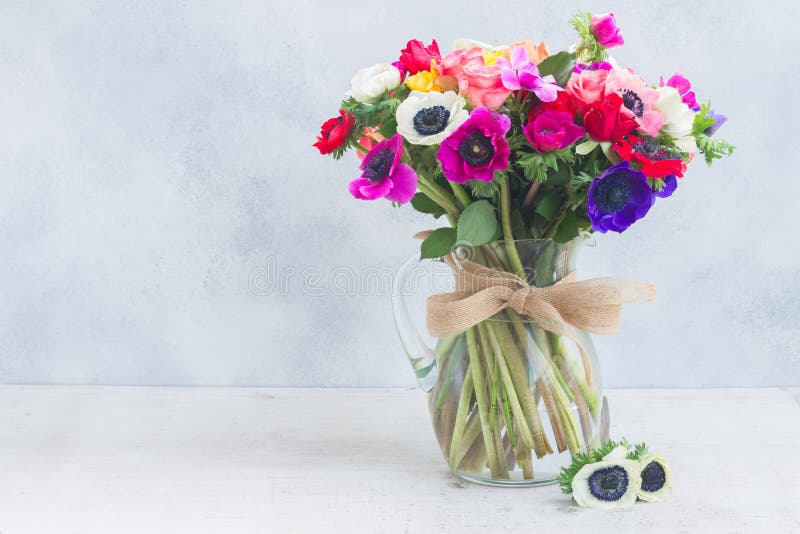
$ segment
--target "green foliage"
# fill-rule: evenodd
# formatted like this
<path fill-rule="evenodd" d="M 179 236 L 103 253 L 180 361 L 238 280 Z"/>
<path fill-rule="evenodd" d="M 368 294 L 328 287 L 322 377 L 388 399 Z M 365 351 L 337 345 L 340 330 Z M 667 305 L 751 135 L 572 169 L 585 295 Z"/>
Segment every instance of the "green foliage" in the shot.
<path fill-rule="evenodd" d="M 726 141 L 721 139 L 712 138 L 705 134 L 694 135 L 697 143 L 698 149 L 704 156 L 706 163 L 710 166 L 715 159 L 720 159 L 724 156 L 729 156 L 733 154 L 735 147 Z"/>
<path fill-rule="evenodd" d="M 497 238 L 499 233 L 499 226 L 494 207 L 486 200 L 479 200 L 467 206 L 459 218 L 457 228 L 457 242 L 464 245 L 477 246 L 485 244 Z"/>
<path fill-rule="evenodd" d="M 472 180 L 466 183 L 467 186 L 474 197 L 485 199 L 491 199 L 496 198 L 502 185 L 504 180 L 507 179 L 505 172 L 497 171 L 492 182 L 485 182 L 478 180 Z"/>
<path fill-rule="evenodd" d="M 438 204 L 423 193 L 419 192 L 411 199 L 411 204 L 414 209 L 422 213 L 430 214 L 437 218 L 445 214 L 445 210 Z"/>
<path fill-rule="evenodd" d="M 590 28 L 592 16 L 589 12 L 578 12 L 570 21 L 579 36 L 580 40 L 576 46 L 575 51 L 578 60 L 585 63 L 591 63 L 597 61 L 601 61 L 607 59 L 607 54 L 604 48 L 594 37 L 591 32 Z"/>
<path fill-rule="evenodd" d="M 525 222 L 523 215 L 519 210 L 515 209 L 511 213 L 510 217 L 512 234 L 515 239 L 530 239 L 532 236 Z"/>
<path fill-rule="evenodd" d="M 562 197 L 559 191 L 556 190 L 552 190 L 547 193 L 536 195 L 534 211 L 549 221 L 553 220 L 559 211 L 562 201 Z"/>
<path fill-rule="evenodd" d="M 665 180 L 661 179 L 648 178 L 648 183 L 653 191 L 657 192 L 661 192 L 664 188 L 665 184 Z"/>
<path fill-rule="evenodd" d="M 623 446 L 629 450 L 627 457 L 633 459 L 638 459 L 642 450 L 646 451 L 646 447 L 643 443 L 636 446 L 631 453 L 631 444 L 624 438 L 619 441 L 610 440 L 597 447 L 584 452 L 580 452 L 573 456 L 572 462 L 569 466 L 563 467 L 556 479 L 563 493 L 568 494 L 572 494 L 572 481 L 580 469 L 586 465 L 602 461 L 603 457 L 609 454 L 618 446 Z M 639 456 L 631 458 L 631 454 L 639 454 Z"/>
<path fill-rule="evenodd" d="M 554 240 L 559 243 L 564 243 L 568 242 L 579 235 L 580 231 L 578 218 L 573 210 L 568 209 L 565 212 L 553 236 Z"/>
<path fill-rule="evenodd" d="M 447 227 L 435 230 L 421 243 L 421 259 L 434 258 L 438 258 L 448 254 L 452 251 L 456 241 L 456 229 Z"/>
<path fill-rule="evenodd" d="M 702 134 L 708 128 L 714 125 L 716 121 L 714 118 L 709 116 L 711 103 L 709 102 L 705 104 L 701 104 L 701 110 L 695 114 L 692 133 L 694 135 Z"/>
<path fill-rule="evenodd" d="M 648 447 L 643 441 L 642 443 L 636 444 L 632 446 L 632 450 L 629 451 L 627 458 L 631 460 L 639 460 L 648 453 Z"/>
<path fill-rule="evenodd" d="M 548 57 L 538 64 L 538 68 L 540 72 L 541 76 L 553 75 L 560 86 L 565 86 L 572 73 L 576 60 L 576 54 L 563 51 Z"/>

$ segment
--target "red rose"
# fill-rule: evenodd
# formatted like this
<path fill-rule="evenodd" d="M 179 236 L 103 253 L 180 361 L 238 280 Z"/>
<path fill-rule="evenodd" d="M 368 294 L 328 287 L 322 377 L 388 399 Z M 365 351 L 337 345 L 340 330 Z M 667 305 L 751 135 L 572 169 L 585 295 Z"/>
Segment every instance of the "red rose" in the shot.
<path fill-rule="evenodd" d="M 558 91 L 556 100 L 549 102 L 542 102 L 531 108 L 528 114 L 528 122 L 532 122 L 540 115 L 546 111 L 556 111 L 569 113 L 574 118 L 577 112 L 575 104 L 572 100 L 571 96 L 565 91 Z"/>
<path fill-rule="evenodd" d="M 611 93 L 591 107 L 584 117 L 584 126 L 593 140 L 601 142 L 618 140 L 639 126 L 633 117 L 626 116 L 621 111 L 624 106 L 623 98 L 616 93 Z"/>
<path fill-rule="evenodd" d="M 321 154 L 328 154 L 345 144 L 346 140 L 352 129 L 355 123 L 355 118 L 350 114 L 343 110 L 339 110 L 340 116 L 329 119 L 322 124 L 320 134 L 317 138 L 317 142 L 312 145 L 319 149 Z"/>
<path fill-rule="evenodd" d="M 431 59 L 433 59 L 438 63 L 441 59 L 441 54 L 437 43 L 434 39 L 427 47 L 420 41 L 415 39 L 408 42 L 406 48 L 401 51 L 400 62 L 411 75 L 415 74 L 421 71 L 429 71 L 431 67 Z"/>
<path fill-rule="evenodd" d="M 641 172 L 650 178 L 664 178 L 670 175 L 674 175 L 682 178 L 687 165 L 679 158 L 672 157 L 653 139 L 640 137 L 630 134 L 613 145 L 614 150 L 624 160 L 637 163 L 641 166 Z"/>

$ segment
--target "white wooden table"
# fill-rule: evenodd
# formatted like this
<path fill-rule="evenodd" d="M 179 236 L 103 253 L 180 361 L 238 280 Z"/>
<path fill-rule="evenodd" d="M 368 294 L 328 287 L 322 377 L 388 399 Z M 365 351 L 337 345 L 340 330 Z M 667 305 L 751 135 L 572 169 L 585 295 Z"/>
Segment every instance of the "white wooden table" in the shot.
<path fill-rule="evenodd" d="M 463 484 L 449 474 L 435 442 L 422 392 L 408 390 L 348 389 L 218 389 L 0 386 L 0 530 L 1 534 L 172 533 L 416 533 L 628 533 L 789 533 L 800 532 L 800 409 L 789 391 L 776 389 L 662 390 L 619 390 L 608 392 L 612 418 L 612 435 L 647 441 L 670 458 L 675 486 L 672 501 L 662 504 L 638 504 L 628 511 L 603 512 L 578 508 L 554 486 L 528 489 L 499 489 Z"/>

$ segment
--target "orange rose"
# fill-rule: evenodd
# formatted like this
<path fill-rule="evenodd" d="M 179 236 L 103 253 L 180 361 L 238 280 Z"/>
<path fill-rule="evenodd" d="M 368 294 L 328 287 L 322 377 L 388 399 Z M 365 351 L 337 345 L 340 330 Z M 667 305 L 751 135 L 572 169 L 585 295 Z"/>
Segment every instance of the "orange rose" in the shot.
<path fill-rule="evenodd" d="M 523 47 L 527 51 L 529 60 L 538 65 L 540 63 L 549 56 L 549 52 L 545 43 L 541 42 L 537 44 L 531 40 L 526 40 L 511 44 L 509 47 L 504 50 L 504 56 L 509 59 L 510 50 L 519 46 Z"/>

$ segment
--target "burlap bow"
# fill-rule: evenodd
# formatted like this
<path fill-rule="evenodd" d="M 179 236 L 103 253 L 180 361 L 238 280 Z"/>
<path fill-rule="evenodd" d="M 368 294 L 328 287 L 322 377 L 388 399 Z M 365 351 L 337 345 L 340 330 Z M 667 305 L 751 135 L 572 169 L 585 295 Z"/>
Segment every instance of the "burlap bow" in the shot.
<path fill-rule="evenodd" d="M 586 352 L 573 327 L 592 333 L 603 334 L 613 334 L 618 328 L 622 305 L 629 302 L 654 300 L 656 291 L 655 286 L 649 283 L 611 278 L 595 278 L 576 282 L 574 273 L 555 285 L 541 288 L 531 286 L 514 274 L 489 268 L 459 257 L 450 256 L 445 258 L 455 272 L 455 289 L 452 293 L 432 295 L 428 298 L 427 315 L 427 325 L 431 335 L 438 337 L 452 336 L 468 329 L 508 308 L 529 317 L 545 330 L 567 337 L 576 343 L 585 362 L 587 358 Z"/>

